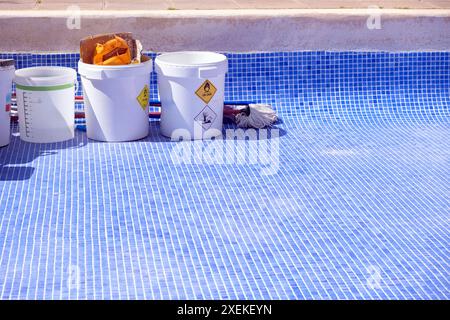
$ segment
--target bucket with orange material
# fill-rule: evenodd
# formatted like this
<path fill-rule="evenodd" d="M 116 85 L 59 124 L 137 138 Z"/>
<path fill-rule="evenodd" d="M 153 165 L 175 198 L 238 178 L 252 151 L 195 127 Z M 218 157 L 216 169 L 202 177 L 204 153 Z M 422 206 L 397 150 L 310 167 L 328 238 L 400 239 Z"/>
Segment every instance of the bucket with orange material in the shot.
<path fill-rule="evenodd" d="M 148 135 L 149 127 L 148 111 L 150 74 L 152 70 L 152 59 L 140 54 L 140 50 L 129 33 L 121 34 L 98 36 L 85 40 L 93 43 L 81 48 L 81 58 L 78 64 L 78 71 L 81 76 L 84 98 L 87 134 L 88 138 L 95 140 L 113 142 L 130 141 L 144 138 Z"/>

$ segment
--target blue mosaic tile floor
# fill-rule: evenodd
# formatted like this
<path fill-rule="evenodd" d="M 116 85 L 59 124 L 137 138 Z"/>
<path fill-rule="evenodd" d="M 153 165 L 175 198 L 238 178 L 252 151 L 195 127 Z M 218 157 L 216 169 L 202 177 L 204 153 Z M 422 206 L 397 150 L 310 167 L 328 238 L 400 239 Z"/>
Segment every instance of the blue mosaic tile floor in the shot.
<path fill-rule="evenodd" d="M 227 79 L 227 100 L 250 100 L 274 103 L 282 119 L 271 131 L 267 139 L 202 141 L 173 143 L 160 136 L 158 121 L 152 121 L 149 138 L 131 143 L 101 143 L 88 140 L 83 132 L 77 131 L 75 140 L 53 144 L 30 144 L 20 141 L 15 125 L 11 144 L 0 151 L 0 299 L 136 299 L 386 299 L 449 299 L 449 159 L 450 53 L 389 54 L 385 53 L 285 53 L 283 54 L 230 54 L 230 73 Z M 178 157 L 187 150 L 194 153 L 187 163 Z M 222 151 L 230 158 L 215 157 Z M 14 56 L 21 64 L 25 55 Z M 63 59 L 77 60 L 76 54 Z M 53 55 L 47 63 L 55 64 Z"/>

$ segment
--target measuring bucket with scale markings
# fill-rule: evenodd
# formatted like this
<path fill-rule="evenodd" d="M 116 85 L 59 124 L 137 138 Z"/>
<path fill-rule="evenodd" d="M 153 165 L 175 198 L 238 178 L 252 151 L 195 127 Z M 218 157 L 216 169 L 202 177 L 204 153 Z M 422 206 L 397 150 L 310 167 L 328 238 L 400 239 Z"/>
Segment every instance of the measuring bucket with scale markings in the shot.
<path fill-rule="evenodd" d="M 74 99 L 76 82 L 76 73 L 74 69 L 62 67 L 48 66 L 44 67 L 35 67 L 22 69 L 15 71 L 15 78 L 17 102 L 19 121 L 20 137 L 23 141 L 38 143 L 50 143 L 68 140 L 74 138 L 74 112 L 75 104 Z"/>

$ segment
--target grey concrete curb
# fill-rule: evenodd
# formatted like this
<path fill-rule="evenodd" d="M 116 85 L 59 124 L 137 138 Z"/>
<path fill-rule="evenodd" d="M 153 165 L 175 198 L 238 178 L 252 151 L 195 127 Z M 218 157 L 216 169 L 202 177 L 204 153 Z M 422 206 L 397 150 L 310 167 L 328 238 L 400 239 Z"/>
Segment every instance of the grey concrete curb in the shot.
<path fill-rule="evenodd" d="M 207 11 L 194 10 L 172 11 L 28 11 L 0 11 L 0 27 L 1 33 L 0 52 L 78 52 L 79 39 L 91 34 L 125 31 L 132 31 L 142 42 L 146 50 L 157 51 L 200 50 L 209 50 L 229 52 L 282 51 L 323 50 L 338 51 L 450 51 L 450 10 L 329 9 L 303 10 L 229 10 Z M 381 29 L 368 29 L 367 20 L 381 14 Z M 73 22 L 79 13 L 81 29 L 69 29 L 66 21 Z"/>

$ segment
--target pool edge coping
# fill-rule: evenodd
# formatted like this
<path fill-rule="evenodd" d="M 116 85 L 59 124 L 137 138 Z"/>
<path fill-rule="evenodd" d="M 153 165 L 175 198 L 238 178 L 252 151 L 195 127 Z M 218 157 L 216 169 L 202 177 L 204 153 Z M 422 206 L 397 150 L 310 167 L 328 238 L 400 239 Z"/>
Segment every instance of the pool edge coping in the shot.
<path fill-rule="evenodd" d="M 450 34 L 446 34 L 443 30 L 450 30 L 450 9 L 375 9 L 288 9 L 268 10 L 264 9 L 252 10 L 135 10 L 119 11 L 85 10 L 77 11 L 55 10 L 26 10 L 0 11 L 0 27 L 9 37 L 0 43 L 0 52 L 78 52 L 79 39 L 88 35 L 108 32 L 131 31 L 142 41 L 146 50 L 158 52 L 188 50 L 206 50 L 228 52 L 315 51 L 450 51 Z M 369 29 L 366 22 L 376 16 L 380 17 L 381 29 Z M 80 19 L 80 29 L 69 29 L 66 24 L 76 17 Z M 98 25 L 98 19 L 102 19 L 102 25 Z M 248 30 L 247 34 L 243 34 L 241 30 Z M 43 38 L 42 34 L 51 35 Z"/>

